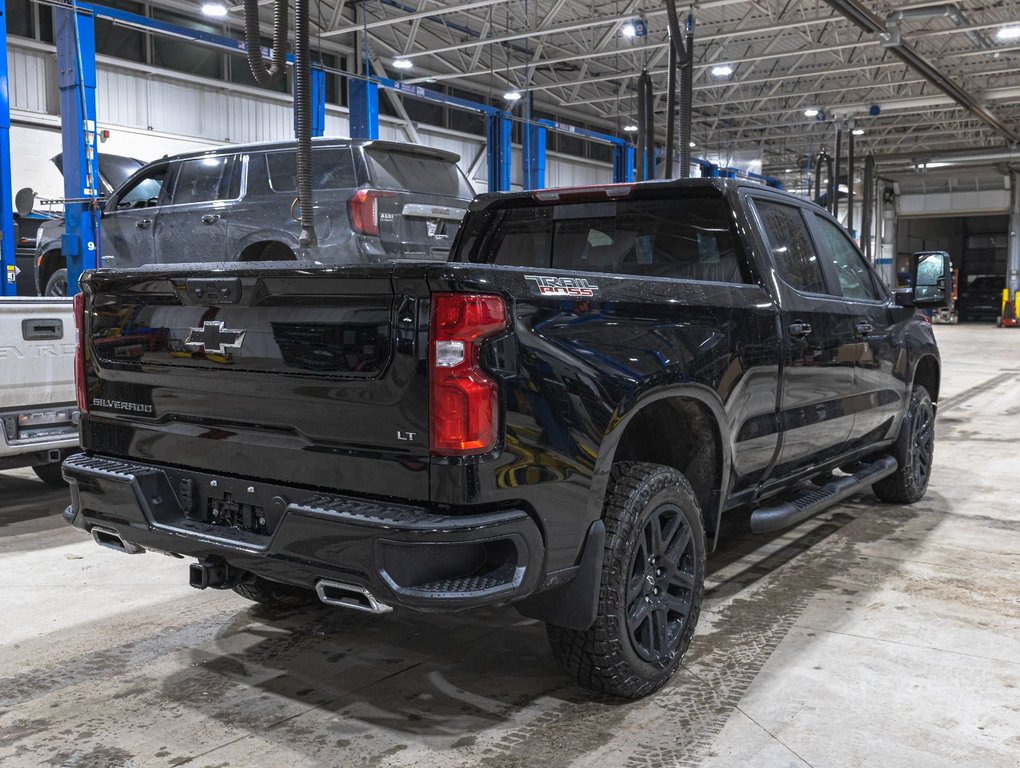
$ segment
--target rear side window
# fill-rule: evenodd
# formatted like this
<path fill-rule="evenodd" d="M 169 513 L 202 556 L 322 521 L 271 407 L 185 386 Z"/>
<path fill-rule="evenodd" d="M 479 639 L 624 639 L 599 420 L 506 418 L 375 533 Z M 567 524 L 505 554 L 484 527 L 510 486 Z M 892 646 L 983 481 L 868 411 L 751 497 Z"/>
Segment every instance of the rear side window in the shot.
<path fill-rule="evenodd" d="M 173 204 L 200 203 L 226 199 L 229 193 L 232 155 L 215 157 L 198 158 L 181 163 L 173 193 Z"/>
<path fill-rule="evenodd" d="M 825 249 L 827 256 L 832 259 L 837 273 L 841 296 L 851 299 L 876 300 L 882 298 L 875 286 L 870 270 L 848 236 L 842 229 L 827 219 L 815 214 L 815 219 L 821 239 L 821 247 Z"/>
<path fill-rule="evenodd" d="M 757 199 L 754 203 L 775 264 L 782 279 L 797 290 L 809 293 L 825 293 L 826 289 L 821 266 L 809 235 L 800 209 L 794 206 Z"/>
<path fill-rule="evenodd" d="M 357 188 L 351 151 L 349 147 L 323 147 L 312 149 L 312 189 L 317 190 L 335 190 Z M 275 192 L 294 192 L 297 188 L 297 180 L 296 151 L 267 152 L 266 157 L 271 187 Z"/>
<path fill-rule="evenodd" d="M 467 199 L 473 199 L 475 191 L 455 162 L 437 157 L 382 149 L 370 149 L 366 153 L 373 185 L 379 188 L 399 190 Z"/>
<path fill-rule="evenodd" d="M 742 283 L 747 281 L 737 249 L 727 206 L 720 197 L 678 198 L 652 200 L 632 200 L 529 206 L 494 212 L 491 217 L 472 217 L 471 228 L 477 233 L 465 232 L 464 245 L 475 250 L 467 256 L 473 261 L 497 264 L 565 269 L 719 282 Z M 487 238 L 476 236 L 490 227 L 492 234 Z"/>

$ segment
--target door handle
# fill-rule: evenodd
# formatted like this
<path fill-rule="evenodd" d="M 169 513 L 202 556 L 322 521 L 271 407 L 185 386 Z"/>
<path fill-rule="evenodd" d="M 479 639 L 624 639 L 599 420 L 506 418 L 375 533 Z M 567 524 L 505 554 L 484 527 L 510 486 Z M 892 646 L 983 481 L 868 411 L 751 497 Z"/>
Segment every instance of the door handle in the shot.
<path fill-rule="evenodd" d="M 812 332 L 812 328 L 810 324 L 798 321 L 793 323 L 789 327 L 789 331 L 790 335 L 796 338 L 802 338 L 808 335 Z"/>
<path fill-rule="evenodd" d="M 874 331 L 874 326 L 870 322 L 864 321 L 859 321 L 856 325 L 856 330 L 858 334 L 863 335 L 868 335 Z"/>
<path fill-rule="evenodd" d="M 136 222 L 136 227 L 140 229 L 146 229 L 152 224 L 152 220 L 148 219 L 141 219 Z"/>
<path fill-rule="evenodd" d="M 221 218 L 219 214 L 206 214 L 201 217 L 201 221 L 206 224 L 213 224 Z"/>

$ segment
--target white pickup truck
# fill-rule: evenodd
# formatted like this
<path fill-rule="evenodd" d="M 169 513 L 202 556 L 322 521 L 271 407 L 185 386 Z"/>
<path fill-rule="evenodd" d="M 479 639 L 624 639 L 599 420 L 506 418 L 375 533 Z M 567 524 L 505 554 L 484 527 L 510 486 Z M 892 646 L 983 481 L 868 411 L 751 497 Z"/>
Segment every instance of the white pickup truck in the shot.
<path fill-rule="evenodd" d="M 78 419 L 74 383 L 75 326 L 71 298 L 12 298 L 0 298 L 0 470 L 30 466 L 43 481 L 55 485 L 63 484 L 60 462 L 78 447 Z"/>

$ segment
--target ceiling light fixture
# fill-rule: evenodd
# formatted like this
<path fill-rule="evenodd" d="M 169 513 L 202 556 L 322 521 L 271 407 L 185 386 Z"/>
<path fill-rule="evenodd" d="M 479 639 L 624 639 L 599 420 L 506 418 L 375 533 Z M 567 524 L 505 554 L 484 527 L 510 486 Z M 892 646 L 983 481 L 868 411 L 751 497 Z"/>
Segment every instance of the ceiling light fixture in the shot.
<path fill-rule="evenodd" d="M 712 67 L 711 72 L 712 75 L 718 77 L 727 77 L 733 74 L 733 67 L 729 63 Z"/>
<path fill-rule="evenodd" d="M 696 143 L 694 141 L 690 141 L 689 143 L 689 147 L 691 148 L 695 148 L 696 147 Z"/>
<path fill-rule="evenodd" d="M 820 110 L 816 108 L 811 108 L 804 110 L 804 116 L 811 118 L 812 117 L 816 117 L 820 114 Z"/>
<path fill-rule="evenodd" d="M 852 131 L 853 135 L 858 136 L 864 135 L 865 134 L 865 130 L 861 128 L 857 128 Z"/>
<path fill-rule="evenodd" d="M 623 131 L 629 133 L 633 133 L 638 131 L 638 126 L 634 124 L 628 124 L 623 127 Z"/>
<path fill-rule="evenodd" d="M 1020 26 L 1007 26 L 999 29 L 996 34 L 997 39 L 1002 40 L 1014 40 L 1020 38 Z"/>
<path fill-rule="evenodd" d="M 227 7 L 223 3 L 217 2 L 209 2 L 203 4 L 201 7 L 201 11 L 204 15 L 212 17 L 223 17 L 227 15 L 228 11 Z"/>
<path fill-rule="evenodd" d="M 522 98 L 522 94 L 518 91 L 510 91 L 503 94 L 503 98 L 508 101 L 514 102 L 518 101 Z"/>
<path fill-rule="evenodd" d="M 392 65 L 395 69 L 404 70 L 408 70 L 413 67 L 413 63 L 411 60 L 404 58 L 400 58 L 393 60 Z"/>

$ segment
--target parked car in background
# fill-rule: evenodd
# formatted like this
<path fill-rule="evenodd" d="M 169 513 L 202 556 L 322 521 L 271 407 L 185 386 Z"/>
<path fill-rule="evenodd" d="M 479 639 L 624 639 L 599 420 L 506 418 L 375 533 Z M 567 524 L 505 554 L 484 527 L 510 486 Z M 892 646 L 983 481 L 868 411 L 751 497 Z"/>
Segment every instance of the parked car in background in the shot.
<path fill-rule="evenodd" d="M 63 484 L 60 462 L 78 447 L 78 416 L 74 386 L 75 327 L 71 300 L 55 298 L 14 297 L 0 299 L 0 361 L 4 375 L 0 389 L 0 470 L 30 466 L 43 481 L 54 485 Z"/>
<path fill-rule="evenodd" d="M 133 267 L 153 263 L 289 260 L 300 258 L 299 225 L 296 219 L 296 153 L 293 141 L 228 147 L 164 158 L 146 166 L 109 197 L 101 220 L 103 265 L 117 267 Z M 419 145 L 326 139 L 315 142 L 312 153 L 318 247 L 314 260 L 324 264 L 367 263 L 399 259 L 444 261 L 474 191 L 458 164 L 459 156 Z"/>
<path fill-rule="evenodd" d="M 957 316 L 960 321 L 977 320 L 994 320 L 1001 316 L 1003 290 L 1006 285 L 1006 277 L 1002 275 L 975 275 L 966 277 L 961 283 L 956 303 Z"/>
<path fill-rule="evenodd" d="M 24 214 L 15 212 L 14 217 L 15 258 L 16 274 L 16 290 L 18 295 L 25 296 L 33 296 L 36 292 L 34 281 L 35 270 L 34 266 L 38 233 L 42 224 L 52 218 L 50 214 L 34 210 Z"/>
<path fill-rule="evenodd" d="M 34 267 L 27 272 L 34 277 L 35 294 L 48 296 L 66 296 L 66 262 L 61 250 L 61 238 L 65 231 L 63 216 L 50 214 L 51 218 L 39 226 L 34 247 Z M 109 154 L 98 154 L 98 165 L 101 195 L 106 198 L 131 177 L 145 163 L 135 158 Z M 62 152 L 51 160 L 62 173 Z M 23 291 L 19 285 L 19 295 Z"/>

